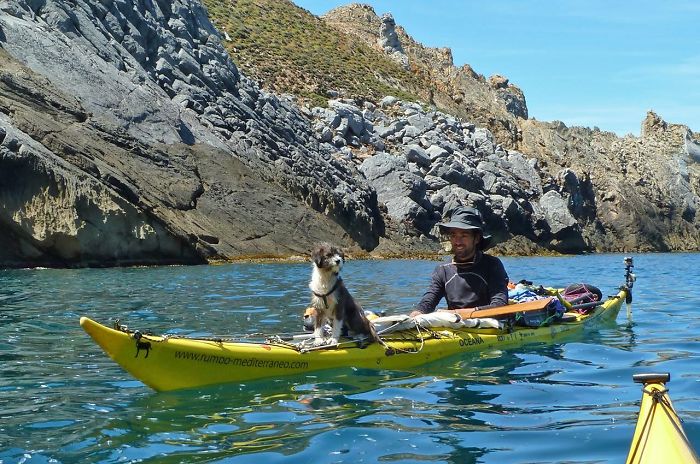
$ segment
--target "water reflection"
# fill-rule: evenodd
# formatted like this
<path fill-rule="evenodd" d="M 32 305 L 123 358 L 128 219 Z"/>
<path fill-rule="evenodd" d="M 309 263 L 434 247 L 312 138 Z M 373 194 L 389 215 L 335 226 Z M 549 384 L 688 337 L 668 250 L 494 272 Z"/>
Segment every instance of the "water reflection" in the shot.
<path fill-rule="evenodd" d="M 474 389 L 474 379 L 496 378 L 523 365 L 525 361 L 516 355 L 502 355 L 497 358 L 472 359 L 470 363 L 461 360 L 442 366 L 459 373 L 455 378 L 424 376 L 402 372 L 343 369 L 323 372 L 318 375 L 254 382 L 243 385 L 223 385 L 200 390 L 145 395 L 127 406 L 113 418 L 106 421 L 86 443 L 84 451 L 96 451 L 108 441 L 119 458 L 149 458 L 163 453 L 172 454 L 171 446 L 189 452 L 195 449 L 206 450 L 210 459 L 219 455 L 233 452 L 238 455 L 272 452 L 302 460 L 316 449 L 318 440 L 325 443 L 323 453 L 333 453 L 353 460 L 359 456 L 351 443 L 357 440 L 383 442 L 381 436 L 403 445 L 393 450 L 382 445 L 370 452 L 365 449 L 361 457 L 369 462 L 398 459 L 465 459 L 476 460 L 487 451 L 477 447 L 463 448 L 444 435 L 444 430 L 463 431 L 492 430 L 493 426 L 483 417 L 509 413 L 499 403 L 497 394 Z M 407 454 L 404 447 L 413 442 L 425 444 Z M 355 431 L 355 437 L 344 439 L 338 430 Z"/>

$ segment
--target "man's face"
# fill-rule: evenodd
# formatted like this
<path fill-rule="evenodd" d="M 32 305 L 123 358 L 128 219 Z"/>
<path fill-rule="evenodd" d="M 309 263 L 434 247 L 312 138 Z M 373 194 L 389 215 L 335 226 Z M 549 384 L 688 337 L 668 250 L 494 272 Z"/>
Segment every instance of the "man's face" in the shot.
<path fill-rule="evenodd" d="M 477 230 L 449 229 L 449 236 L 455 261 L 459 262 L 470 261 L 474 256 L 481 238 L 481 233 Z"/>

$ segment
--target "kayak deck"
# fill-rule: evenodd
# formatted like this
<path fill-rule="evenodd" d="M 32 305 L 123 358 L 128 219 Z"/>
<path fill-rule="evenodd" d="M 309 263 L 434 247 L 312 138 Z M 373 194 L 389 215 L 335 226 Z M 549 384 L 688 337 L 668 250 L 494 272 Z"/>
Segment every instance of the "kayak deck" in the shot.
<path fill-rule="evenodd" d="M 273 378 L 341 367 L 381 369 L 407 369 L 460 353 L 509 348 L 535 342 L 553 342 L 605 321 L 615 320 L 629 290 L 623 289 L 589 314 L 570 314 L 565 322 L 539 327 L 514 327 L 508 331 L 492 328 L 466 328 L 462 329 L 440 328 L 401 331 L 382 336 L 383 343 L 373 343 L 363 347 L 356 343 L 346 343 L 337 348 L 327 348 L 304 352 L 287 343 L 268 342 L 231 342 L 219 340 L 156 336 L 120 328 L 109 328 L 86 317 L 80 319 L 81 326 L 103 349 L 113 360 L 136 378 L 157 391 L 193 388 L 220 383 L 241 382 L 265 378 Z"/>

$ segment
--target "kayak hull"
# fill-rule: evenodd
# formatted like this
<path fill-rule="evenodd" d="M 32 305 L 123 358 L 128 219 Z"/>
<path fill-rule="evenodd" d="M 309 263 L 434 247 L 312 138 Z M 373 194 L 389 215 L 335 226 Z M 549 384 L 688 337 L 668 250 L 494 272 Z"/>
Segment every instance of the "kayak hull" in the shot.
<path fill-rule="evenodd" d="M 650 464 L 654 463 L 677 464 L 691 464 L 700 462 L 687 437 L 683 428 L 679 417 L 673 406 L 663 381 L 655 381 L 645 382 L 640 410 L 626 464 Z"/>
<path fill-rule="evenodd" d="M 383 336 L 385 344 L 373 343 L 363 348 L 352 343 L 350 347 L 320 349 L 304 352 L 282 343 L 231 342 L 146 335 L 109 328 L 86 317 L 80 319 L 81 326 L 112 359 L 133 376 L 157 391 L 165 391 L 268 378 L 274 378 L 342 367 L 403 370 L 461 353 L 510 348 L 534 342 L 554 342 L 606 321 L 615 320 L 626 297 L 626 291 L 622 290 L 619 294 L 609 299 L 589 315 L 580 315 L 574 320 L 537 328 L 515 327 L 509 334 L 497 329 L 434 329 L 417 333 L 414 329 Z"/>

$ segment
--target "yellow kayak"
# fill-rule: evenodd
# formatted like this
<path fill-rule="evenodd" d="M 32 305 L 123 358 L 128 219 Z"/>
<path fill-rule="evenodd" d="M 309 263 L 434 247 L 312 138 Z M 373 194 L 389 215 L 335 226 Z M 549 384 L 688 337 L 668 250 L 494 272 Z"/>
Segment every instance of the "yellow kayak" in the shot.
<path fill-rule="evenodd" d="M 476 328 L 412 328 L 382 335 L 383 343 L 373 343 L 366 346 L 352 341 L 347 341 L 336 348 L 301 350 L 294 344 L 278 338 L 260 342 L 230 341 L 219 339 L 201 339 L 143 334 L 115 323 L 115 328 L 109 328 L 86 317 L 80 319 L 81 326 L 114 361 L 136 378 L 157 391 L 193 388 L 208 385 L 301 374 L 326 369 L 346 367 L 402 370 L 461 353 L 510 348 L 534 342 L 553 342 L 604 322 L 615 320 L 623 303 L 630 294 L 629 288 L 623 287 L 618 294 L 610 297 L 588 314 L 567 313 L 562 322 L 540 327 Z"/>
<path fill-rule="evenodd" d="M 670 380 L 670 374 L 638 374 L 633 377 L 635 382 L 644 384 L 641 406 L 629 454 L 627 458 L 627 464 L 647 463 L 680 464 L 691 464 L 700 462 L 683 429 L 680 419 L 671 402 L 665 383 Z"/>

